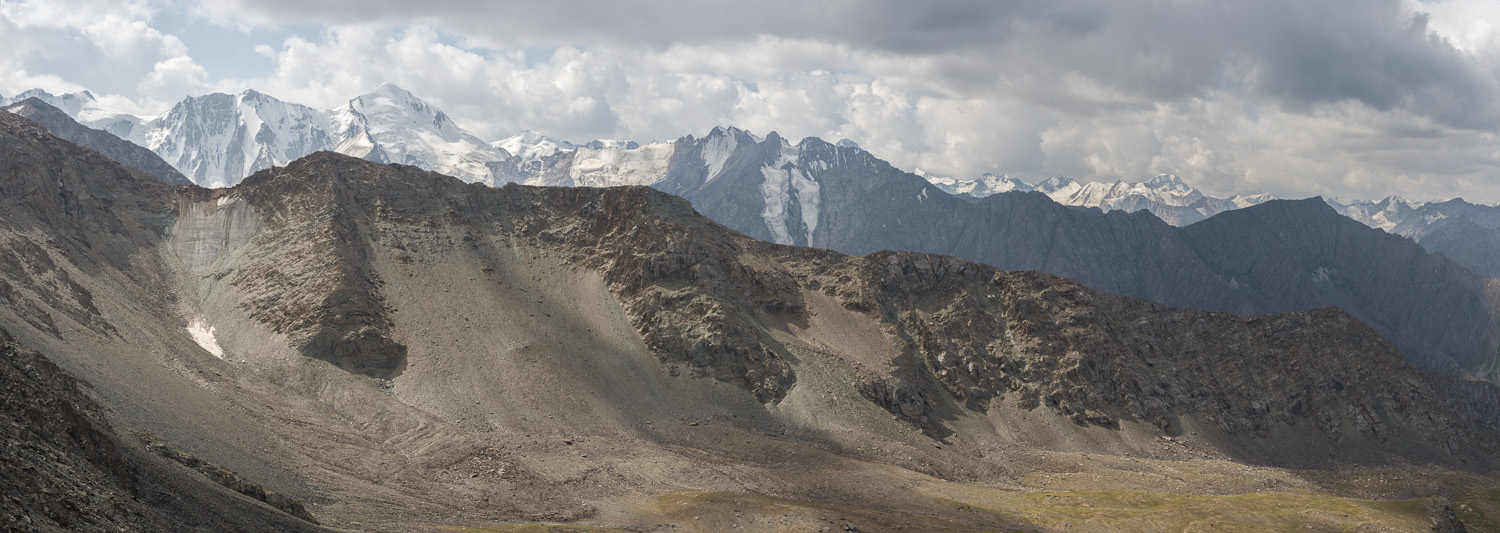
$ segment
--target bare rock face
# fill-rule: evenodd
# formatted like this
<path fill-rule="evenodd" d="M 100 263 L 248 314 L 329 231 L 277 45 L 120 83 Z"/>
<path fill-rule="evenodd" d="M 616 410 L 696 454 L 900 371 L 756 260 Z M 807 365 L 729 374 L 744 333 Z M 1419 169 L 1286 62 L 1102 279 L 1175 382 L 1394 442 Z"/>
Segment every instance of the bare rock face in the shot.
<path fill-rule="evenodd" d="M 352 160 L 342 160 L 313 172 L 306 164 L 259 173 L 249 178 L 240 190 L 266 221 L 266 229 L 255 237 L 259 253 L 229 278 L 232 285 L 248 294 L 244 304 L 249 316 L 270 326 L 273 331 L 287 335 L 304 355 L 327 361 L 352 372 L 387 379 L 399 374 L 404 367 L 406 347 L 390 339 L 388 310 L 378 290 L 382 282 L 368 265 L 369 241 L 361 237 L 369 223 L 350 203 L 351 173 L 365 170 Z M 295 195 L 262 184 L 277 172 L 286 172 L 281 182 L 300 188 Z"/>
<path fill-rule="evenodd" d="M 288 167 L 251 176 L 239 190 L 272 223 L 256 243 L 264 259 L 238 271 L 233 283 L 250 294 L 251 315 L 300 340 L 304 353 L 379 378 L 400 373 L 405 348 L 389 339 L 388 312 L 378 292 L 382 282 L 368 266 L 369 247 L 393 244 L 375 229 L 377 219 L 432 225 L 457 225 L 471 229 L 470 245 L 478 247 L 479 240 L 520 241 L 554 248 L 578 262 L 602 269 L 647 345 L 666 362 L 688 366 L 694 374 L 742 385 L 763 401 L 777 401 L 795 380 L 781 349 L 755 321 L 759 316 L 800 311 L 796 285 L 736 262 L 738 243 L 685 238 L 688 227 L 677 220 L 693 216 L 686 202 L 641 188 L 614 189 L 602 194 L 594 190 L 544 189 L 509 185 L 500 190 L 465 186 L 455 180 L 410 167 L 374 165 L 322 152 Z M 717 293 L 742 291 L 751 297 L 720 298 Z M 284 297 L 291 287 L 299 287 L 294 298 Z M 287 194 L 287 187 L 299 187 L 298 194 Z M 693 225 L 712 224 L 699 218 Z"/>
<path fill-rule="evenodd" d="M 0 500 L 0 526 L 8 530 L 34 530 L 49 529 L 106 530 L 112 525 L 129 525 L 136 519 L 123 507 L 129 500 L 130 472 L 103 421 L 79 392 L 77 382 L 37 353 L 17 345 L 7 332 L 0 328 L 0 413 L 0 429 L 12 444 L 0 449 L 0 487 L 8 497 Z"/>

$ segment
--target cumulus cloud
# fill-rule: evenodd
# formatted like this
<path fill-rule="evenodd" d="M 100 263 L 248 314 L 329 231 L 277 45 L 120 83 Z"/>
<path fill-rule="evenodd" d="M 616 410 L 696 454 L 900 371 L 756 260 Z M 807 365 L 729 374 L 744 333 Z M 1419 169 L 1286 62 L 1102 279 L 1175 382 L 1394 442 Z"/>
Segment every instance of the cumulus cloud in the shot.
<path fill-rule="evenodd" d="M 284 99 L 330 109 L 384 82 L 396 83 L 433 102 L 479 136 L 494 139 L 525 128 L 579 141 L 595 138 L 665 140 L 728 123 L 760 133 L 851 139 L 898 166 L 960 176 L 1002 171 L 1027 179 L 1062 173 L 1082 179 L 1140 179 L 1156 173 L 1175 173 L 1215 194 L 1270 191 L 1280 195 L 1465 197 L 1500 202 L 1500 184 L 1494 178 L 1500 146 L 1500 4 L 1486 0 L 1385 0 L 1336 2 L 1183 0 L 963 1 L 934 4 L 893 0 L 862 2 L 769 0 L 764 2 L 454 2 L 237 0 L 197 3 L 0 0 L 0 43 L 13 52 L 0 59 L 0 92 L 13 93 L 35 85 L 58 91 L 85 87 L 126 107 L 156 110 L 185 94 L 253 88 Z M 297 27 L 297 35 L 253 46 L 273 66 L 258 76 L 215 79 L 179 38 L 159 31 L 152 19 L 165 10 L 231 30 Z"/>

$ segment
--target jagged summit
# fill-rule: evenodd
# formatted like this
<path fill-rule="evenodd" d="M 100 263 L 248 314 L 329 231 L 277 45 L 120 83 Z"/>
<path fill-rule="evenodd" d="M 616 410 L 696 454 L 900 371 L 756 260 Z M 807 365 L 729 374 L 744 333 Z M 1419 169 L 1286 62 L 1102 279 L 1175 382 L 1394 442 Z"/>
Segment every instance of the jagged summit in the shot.
<path fill-rule="evenodd" d="M 335 138 L 345 139 L 334 147 L 340 152 L 374 161 L 414 165 L 475 181 L 493 183 L 487 163 L 506 160 L 510 154 L 495 148 L 459 127 L 442 111 L 395 85 L 386 82 L 370 93 L 351 99 L 347 105 L 332 112 L 328 120 Z"/>
<path fill-rule="evenodd" d="M 1442 253 L 1477 273 L 1490 278 L 1500 277 L 1500 207 L 1470 203 L 1459 198 L 1437 202 L 1409 202 L 1397 196 L 1392 196 L 1379 201 L 1357 201 L 1346 204 L 1331 199 L 1327 202 L 1342 214 L 1375 228 L 1413 239 L 1429 250 Z"/>
<path fill-rule="evenodd" d="M 1183 182 L 1181 178 L 1175 175 L 1161 174 L 1143 183 L 1143 187 L 1165 193 L 1187 196 L 1196 193 L 1197 191 Z"/>

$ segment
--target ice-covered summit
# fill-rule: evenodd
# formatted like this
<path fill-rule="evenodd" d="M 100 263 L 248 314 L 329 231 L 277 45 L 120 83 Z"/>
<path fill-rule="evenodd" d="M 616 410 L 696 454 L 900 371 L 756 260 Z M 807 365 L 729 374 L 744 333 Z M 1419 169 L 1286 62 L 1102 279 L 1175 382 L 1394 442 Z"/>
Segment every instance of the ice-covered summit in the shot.
<path fill-rule="evenodd" d="M 92 128 L 105 130 L 121 137 L 127 136 L 135 125 L 143 121 L 143 117 L 138 117 L 116 110 L 108 108 L 98 102 L 94 95 L 87 90 L 71 93 L 53 94 L 41 89 L 31 89 L 9 98 L 0 98 L 0 106 L 8 106 L 32 98 L 36 98 L 63 111 L 79 123 Z"/>
<path fill-rule="evenodd" d="M 342 153 L 380 162 L 408 164 L 474 181 L 493 183 L 487 163 L 507 159 L 510 154 L 488 144 L 458 126 L 442 111 L 397 86 L 386 83 L 367 94 L 354 98 L 345 106 L 333 112 L 330 121 L 336 136 L 341 140 L 336 150 Z"/>
<path fill-rule="evenodd" d="M 575 150 L 577 146 L 570 142 L 553 138 L 531 130 L 523 130 L 515 135 L 493 142 L 490 146 L 503 150 L 512 156 L 518 156 L 527 161 L 555 155 L 557 153 Z"/>
<path fill-rule="evenodd" d="M 1426 204 L 1422 202 L 1410 202 L 1397 195 L 1391 195 L 1379 201 L 1361 200 L 1353 201 L 1346 204 L 1334 199 L 1325 200 L 1337 211 L 1344 215 L 1376 228 L 1391 232 Z"/>
<path fill-rule="evenodd" d="M 913 172 L 945 192 L 956 195 L 966 195 L 978 198 L 1011 191 L 1030 191 L 1034 188 L 1018 179 L 1003 175 L 998 175 L 991 173 L 986 173 L 974 179 L 967 179 L 947 177 L 930 174 L 917 167 Z"/>

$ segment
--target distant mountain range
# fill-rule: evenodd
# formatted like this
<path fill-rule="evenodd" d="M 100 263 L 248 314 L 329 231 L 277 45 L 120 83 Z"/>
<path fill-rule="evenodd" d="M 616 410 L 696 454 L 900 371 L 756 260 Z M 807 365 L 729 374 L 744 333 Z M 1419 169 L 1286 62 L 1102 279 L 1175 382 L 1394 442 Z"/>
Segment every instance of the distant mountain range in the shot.
<path fill-rule="evenodd" d="M 1257 205 L 1278 198 L 1268 193 L 1217 198 L 1205 195 L 1173 175 L 1159 175 L 1145 182 L 1133 183 L 1124 181 L 1080 183 L 1064 176 L 1054 176 L 1032 185 L 1012 177 L 987 173 L 973 180 L 968 180 L 938 176 L 917 169 L 913 172 L 949 194 L 980 198 L 1011 191 L 1037 191 L 1064 205 L 1083 207 L 1096 207 L 1106 211 L 1149 211 L 1170 224 L 1180 226 L 1197 222 L 1222 212 Z"/>
<path fill-rule="evenodd" d="M 659 173 L 668 157 L 670 141 L 643 146 L 629 140 L 596 140 L 579 144 L 529 131 L 488 143 L 464 130 L 435 106 L 394 85 L 384 84 L 336 109 L 318 110 L 250 90 L 235 95 L 213 94 L 186 98 L 161 116 L 141 117 L 103 108 L 89 91 L 56 95 L 35 88 L 11 98 L 0 97 L 0 105 L 13 105 L 32 97 L 50 104 L 86 126 L 106 131 L 153 151 L 197 184 L 212 187 L 231 186 L 255 171 L 281 165 L 323 149 L 380 162 L 408 164 L 491 185 L 514 181 L 533 184 L 600 186 L 655 183 L 665 178 Z M 1143 182 L 1080 182 L 1058 175 L 1032 185 L 1010 176 L 987 173 L 972 179 L 938 176 L 916 168 L 913 173 L 949 194 L 978 199 L 1000 193 L 1037 190 L 1063 205 L 1133 212 L 1147 210 L 1175 227 L 1187 225 L 1228 210 L 1238 209 L 1278 199 L 1269 193 L 1236 195 L 1224 198 L 1205 195 L 1176 176 L 1160 175 Z M 1394 198 L 1381 201 L 1329 202 L 1341 213 L 1376 227 L 1415 238 L 1420 230 L 1394 230 L 1395 222 L 1386 219 L 1422 206 Z M 858 148 L 853 141 L 839 140 L 838 148 Z M 569 169 L 565 176 L 549 165 L 561 163 Z M 1491 229 L 1500 223 L 1475 222 Z"/>
<path fill-rule="evenodd" d="M 1371 226 L 1412 239 L 1430 251 L 1443 254 L 1479 274 L 1491 278 L 1500 277 L 1500 206 L 1477 205 L 1467 202 L 1460 198 L 1440 202 L 1414 203 L 1395 196 L 1378 201 L 1357 201 L 1344 204 L 1332 199 L 1327 202 L 1342 214 Z"/>
<path fill-rule="evenodd" d="M 103 130 L 152 150 L 198 185 L 213 187 L 231 186 L 256 171 L 288 163 L 319 150 L 331 150 L 377 162 L 409 164 L 474 181 L 492 183 L 486 163 L 511 157 L 505 151 L 495 148 L 458 127 L 446 114 L 397 86 L 386 84 L 333 110 L 319 110 L 282 100 L 251 90 L 234 95 L 217 94 L 189 97 L 158 117 L 139 117 L 103 109 L 89 92 L 55 95 L 36 89 L 0 102 L 9 105 L 33 97 L 63 110 L 83 125 Z"/>

